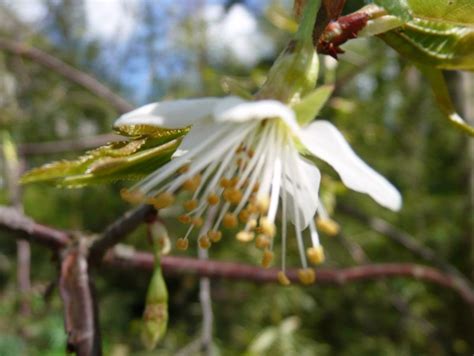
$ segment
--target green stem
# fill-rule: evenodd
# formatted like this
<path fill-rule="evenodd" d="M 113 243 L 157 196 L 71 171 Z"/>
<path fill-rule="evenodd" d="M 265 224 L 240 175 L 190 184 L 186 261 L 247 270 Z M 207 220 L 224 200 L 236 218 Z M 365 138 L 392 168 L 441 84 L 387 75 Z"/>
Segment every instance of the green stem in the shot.
<path fill-rule="evenodd" d="M 303 12 L 303 17 L 295 37 L 296 40 L 304 42 L 308 41 L 312 41 L 312 37 L 313 31 L 317 16 L 320 6 L 321 0 L 308 0 L 306 4 L 305 8 Z"/>

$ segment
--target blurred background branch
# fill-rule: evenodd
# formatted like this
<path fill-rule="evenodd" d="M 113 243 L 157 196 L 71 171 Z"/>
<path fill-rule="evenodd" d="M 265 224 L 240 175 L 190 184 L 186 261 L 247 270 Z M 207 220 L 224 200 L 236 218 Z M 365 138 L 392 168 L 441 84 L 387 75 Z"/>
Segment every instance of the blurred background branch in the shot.
<path fill-rule="evenodd" d="M 107 87 L 92 76 L 77 69 L 71 66 L 50 54 L 22 43 L 17 42 L 4 38 L 0 38 L 0 50 L 7 51 L 16 55 L 27 58 L 47 68 L 48 69 L 61 75 L 68 80 L 80 85 L 94 94 L 111 103 L 119 113 L 124 113 L 132 110 L 133 106 L 124 99 L 112 91 Z"/>

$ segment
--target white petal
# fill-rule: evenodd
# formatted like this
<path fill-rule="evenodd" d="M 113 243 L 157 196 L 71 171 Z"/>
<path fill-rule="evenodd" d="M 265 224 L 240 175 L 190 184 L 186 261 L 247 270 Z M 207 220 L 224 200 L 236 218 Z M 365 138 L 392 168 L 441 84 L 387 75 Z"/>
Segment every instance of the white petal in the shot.
<path fill-rule="evenodd" d="M 220 135 L 224 135 L 229 129 L 229 125 L 218 125 L 212 121 L 207 121 L 205 122 L 199 123 L 193 126 L 189 133 L 185 135 L 183 140 L 179 147 L 181 149 L 186 151 L 195 149 L 199 145 L 208 140 L 217 133 Z"/>
<path fill-rule="evenodd" d="M 217 121 L 224 121 L 243 122 L 251 120 L 280 119 L 284 121 L 290 129 L 296 133 L 300 130 L 294 113 L 289 107 L 278 101 L 272 100 L 247 101 L 237 98 L 230 98 L 225 101 L 220 102 L 215 108 L 214 113 L 214 119 Z"/>
<path fill-rule="evenodd" d="M 351 148 L 337 128 L 327 121 L 315 121 L 304 129 L 300 138 L 304 146 L 315 156 L 329 163 L 338 173 L 346 186 L 356 191 L 368 194 L 377 202 L 383 206 L 396 211 L 401 208 L 402 200 L 401 196 L 397 189 L 389 182 L 359 158 Z"/>
<path fill-rule="evenodd" d="M 149 125 L 167 128 L 180 128 L 188 126 L 200 121 L 205 118 L 210 116 L 213 111 L 215 106 L 221 101 L 226 99 L 209 97 L 205 98 L 182 100 L 178 100 L 152 103 L 141 107 L 123 115 L 115 122 L 114 126 L 129 125 Z"/>
<path fill-rule="evenodd" d="M 286 165 L 283 187 L 285 189 L 289 204 L 288 214 L 292 223 L 296 224 L 295 210 L 291 208 L 295 201 L 300 217 L 300 229 L 303 230 L 307 227 L 315 215 L 319 204 L 319 200 L 320 172 L 314 165 L 308 163 L 297 155 L 292 158 L 286 157 Z M 287 159 L 293 159 L 294 161 L 290 163 Z"/>

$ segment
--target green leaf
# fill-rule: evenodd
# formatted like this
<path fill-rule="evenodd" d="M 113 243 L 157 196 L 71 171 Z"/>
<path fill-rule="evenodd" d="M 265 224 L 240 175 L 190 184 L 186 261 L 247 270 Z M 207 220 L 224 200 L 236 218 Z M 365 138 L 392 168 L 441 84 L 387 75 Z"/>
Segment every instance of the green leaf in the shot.
<path fill-rule="evenodd" d="M 474 26 L 474 2 L 471 0 L 456 0 L 444 1 L 436 0 L 438 1 L 416 0 L 408 0 L 408 7 L 415 17 L 418 17 L 424 19 L 439 20 L 443 22 L 448 22 L 454 24 L 461 24 L 470 26 Z"/>
<path fill-rule="evenodd" d="M 320 111 L 331 95 L 335 87 L 331 85 L 325 85 L 319 87 L 306 96 L 299 102 L 293 105 L 292 108 L 297 116 L 298 124 L 305 125 L 312 121 L 317 115 Z"/>
<path fill-rule="evenodd" d="M 383 8 L 390 14 L 398 17 L 406 21 L 412 20 L 412 14 L 408 5 L 407 1 L 395 0 L 396 1 L 390 0 L 375 0 L 372 2 Z"/>
<path fill-rule="evenodd" d="M 424 65 L 430 65 L 440 69 L 461 70 L 474 70 L 474 2 L 470 0 L 454 0 L 450 1 L 438 0 L 414 0 L 402 1 L 374 0 L 374 3 L 384 8 L 389 15 L 395 16 L 403 20 L 404 24 L 393 30 L 379 35 L 385 42 L 405 57 L 417 63 Z"/>
<path fill-rule="evenodd" d="M 453 25 L 446 23 L 415 19 L 401 28 L 379 35 L 385 42 L 400 53 L 404 57 L 416 63 L 433 66 L 440 69 L 461 70 L 474 70 L 474 28 Z"/>
<path fill-rule="evenodd" d="M 64 160 L 50 163 L 25 173 L 21 179 L 22 184 L 38 182 L 47 182 L 66 187 L 77 187 L 92 184 L 111 182 L 119 180 L 136 180 L 146 176 L 170 160 L 171 156 L 179 145 L 181 136 L 187 133 L 188 129 L 165 130 L 151 126 L 143 125 L 131 125 L 117 128 L 118 132 L 132 137 L 129 141 L 115 142 L 98 148 L 89 152 L 75 160 Z"/>

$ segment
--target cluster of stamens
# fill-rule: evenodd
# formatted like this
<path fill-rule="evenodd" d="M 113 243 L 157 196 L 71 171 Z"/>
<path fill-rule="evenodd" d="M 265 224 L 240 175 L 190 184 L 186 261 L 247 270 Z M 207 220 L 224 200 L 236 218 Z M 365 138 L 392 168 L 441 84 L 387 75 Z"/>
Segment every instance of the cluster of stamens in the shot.
<path fill-rule="evenodd" d="M 162 174 L 163 178 L 158 173 L 147 182 L 138 185 L 137 189 L 122 190 L 122 197 L 129 202 L 152 204 L 157 210 L 175 206 L 179 198 L 183 213 L 176 218 L 181 223 L 188 226 L 188 230 L 183 237 L 176 239 L 176 249 L 185 250 L 190 246 L 189 238 L 195 229 L 199 229 L 197 241 L 200 248 L 207 249 L 222 239 L 223 235 L 221 229 L 234 230 L 241 227 L 235 234 L 236 239 L 243 243 L 254 242 L 256 247 L 262 251 L 261 265 L 266 268 L 270 267 L 274 258 L 273 247 L 277 229 L 274 221 L 281 187 L 274 193 L 273 182 L 263 170 L 271 159 L 263 154 L 261 158 L 254 156 L 266 148 L 254 138 L 242 141 L 231 150 L 223 153 L 219 160 L 209 161 L 198 169 L 193 165 L 193 159 L 186 160 L 181 157 L 177 158 L 178 163 L 173 167 L 174 174 Z M 308 248 L 303 255 L 303 268 L 299 270 L 298 277 L 302 283 L 309 284 L 315 281 L 314 269 L 307 267 L 306 258 L 313 264 L 321 264 L 324 260 L 324 252 L 318 240 L 318 245 Z M 290 282 L 284 271 L 285 256 L 282 260 L 283 270 L 278 275 L 278 281 L 285 286 Z M 270 206 L 275 198 L 277 204 L 273 209 L 273 213 L 269 213 Z M 282 229 L 284 233 L 283 240 L 286 240 L 286 220 Z M 160 182 L 157 190 L 153 179 Z M 262 184 L 265 185 L 266 178 L 266 188 L 262 190 Z M 286 247 L 281 251 L 284 255 Z M 288 219 L 285 215 L 282 220 Z M 282 243 L 286 246 L 286 241 Z"/>

